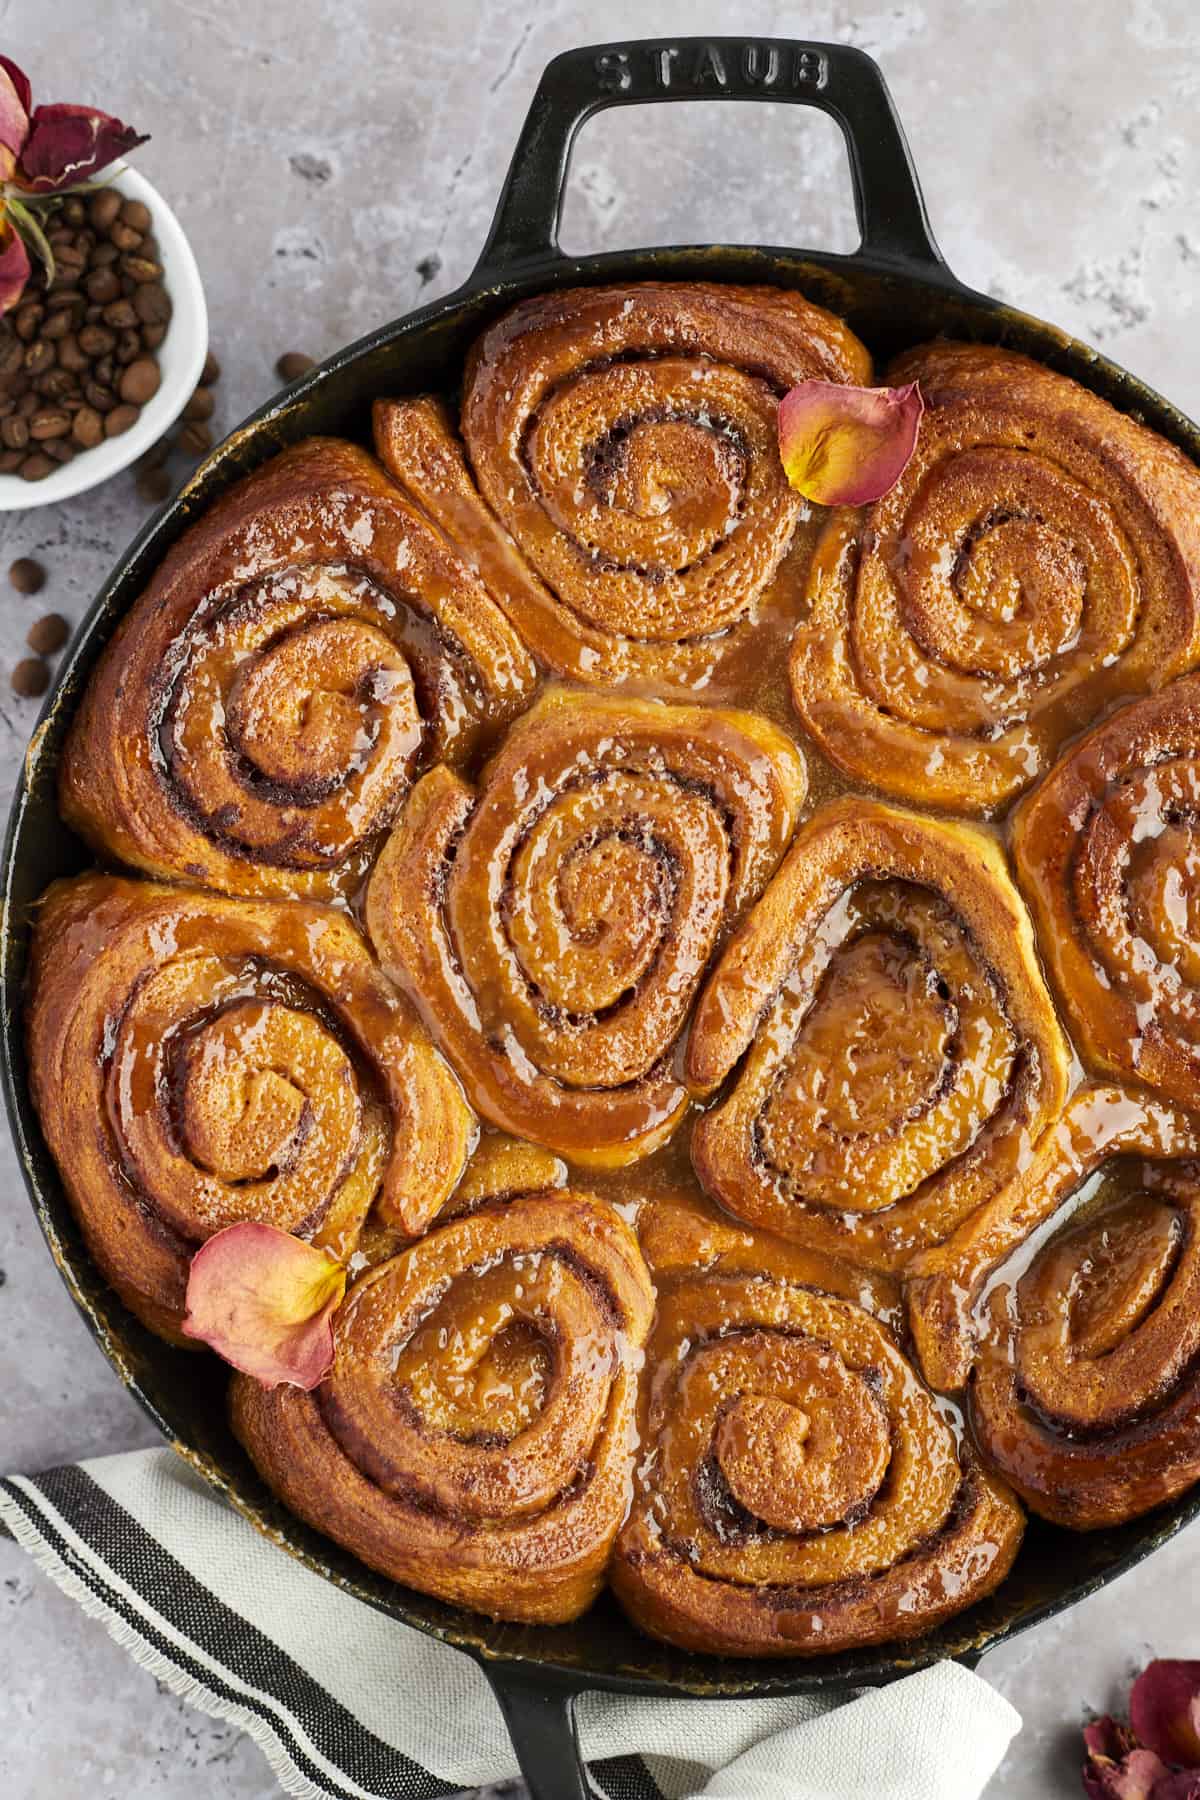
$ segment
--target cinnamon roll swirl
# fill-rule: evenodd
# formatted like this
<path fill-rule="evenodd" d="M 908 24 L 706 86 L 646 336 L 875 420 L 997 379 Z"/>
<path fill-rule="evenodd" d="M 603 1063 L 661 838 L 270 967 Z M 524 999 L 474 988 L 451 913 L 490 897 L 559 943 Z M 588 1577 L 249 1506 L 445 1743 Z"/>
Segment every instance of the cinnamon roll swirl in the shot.
<path fill-rule="evenodd" d="M 100 853 L 158 877 L 181 879 L 234 893 L 328 899 L 354 892 L 422 757 L 458 758 L 528 701 L 537 675 L 531 659 L 474 572 L 359 448 L 330 438 L 297 444 L 241 482 L 183 535 L 123 623 L 90 681 L 65 750 L 59 787 L 62 816 Z"/>
<path fill-rule="evenodd" d="M 616 288 L 569 290 L 522 302 L 485 333 L 467 363 L 461 422 L 470 471 L 444 409 L 425 401 L 376 410 L 377 444 L 387 466 L 452 537 L 469 544 L 493 596 L 544 664 L 588 684 L 636 685 L 675 697 L 722 690 L 730 666 L 750 651 L 757 618 L 782 606 L 795 617 L 800 571 L 790 571 L 786 596 L 771 594 L 805 505 L 786 480 L 775 441 L 778 399 L 805 378 L 864 383 L 871 373 L 868 353 L 842 322 L 792 292 L 721 285 L 640 283 Z"/>
<path fill-rule="evenodd" d="M 1144 1082 L 1182 1105 L 1200 1111 L 1200 676 L 1190 676 L 1121 709 L 1089 733 L 1060 761 L 1014 816 L 1012 840 L 1019 881 L 1028 899 L 1057 992 L 1083 1053 L 1103 1071 Z"/>
<path fill-rule="evenodd" d="M 973 1370 L 968 1392 L 970 1421 L 982 1453 L 1039 1514 L 1077 1530 L 1116 1524 L 1158 1506 L 1200 1479 L 1200 1134 L 1196 1121 L 1147 1096 L 1110 1088 L 1082 1089 L 1025 1170 L 947 1245 L 919 1261 L 908 1298 L 927 1374 L 951 1384 Z"/>
<path fill-rule="evenodd" d="M 1042 979 L 1030 924 L 994 841 L 975 828 L 929 819 L 870 801 L 846 799 L 828 804 L 801 828 L 779 873 L 716 963 L 698 1002 L 686 1058 L 686 1078 L 701 1092 L 711 1090 L 744 1058 L 732 1092 L 695 1126 L 691 1157 L 703 1184 L 736 1215 L 871 1268 L 899 1271 L 914 1252 L 945 1237 L 1000 1186 L 1061 1108 L 1067 1086 L 1068 1052 Z"/>
<path fill-rule="evenodd" d="M 615 1166 L 648 1153 L 667 1138 L 689 1101 L 675 1063 L 677 1045 L 707 961 L 728 927 L 761 890 L 785 849 L 804 790 L 804 768 L 790 740 L 754 716 L 551 690 L 512 730 L 475 790 L 442 766 L 419 781 L 371 876 L 366 911 L 369 934 L 385 969 L 411 994 L 482 1115 L 501 1128 L 593 1166 Z"/>
<path fill-rule="evenodd" d="M 796 708 L 825 753 L 847 774 L 901 798 L 982 816 L 999 810 L 1045 771 L 1067 739 L 1114 699 L 1152 689 L 1195 664 L 1200 651 L 1200 473 L 1177 449 L 1070 380 L 1014 353 L 986 346 L 936 344 L 904 354 L 889 372 L 889 382 L 919 381 L 926 406 L 916 451 L 895 488 L 868 508 L 836 510 L 827 524 L 808 579 L 809 611 L 796 636 L 791 677 Z"/>
<path fill-rule="evenodd" d="M 811 1655 L 918 1635 L 992 1591 L 1008 1571 L 1020 1542 L 1024 1516 L 1003 1483 L 986 1473 L 955 1433 L 881 1321 L 859 1305 L 819 1286 L 822 1266 L 838 1285 L 846 1275 L 813 1254 L 756 1234 L 752 1251 L 712 1242 L 701 1270 L 684 1271 L 670 1251 L 663 1276 L 640 1405 L 640 1454 L 631 1513 L 619 1536 L 610 1578 L 619 1600 L 642 1630 L 688 1649 L 747 1656 Z M 657 1218 L 647 1243 L 665 1234 Z"/>
<path fill-rule="evenodd" d="M 235 1429 L 267 1481 L 300 1516 L 393 1579 L 502 1619 L 552 1623 L 573 1619 L 594 1600 L 627 1502 L 637 1365 L 653 1313 L 653 1292 L 633 1234 L 612 1209 L 587 1196 L 563 1189 L 488 1208 L 440 1228 L 357 1281 L 335 1319 L 335 1363 L 315 1393 L 235 1377 L 230 1391 Z"/>
<path fill-rule="evenodd" d="M 474 1120 L 454 1076 L 432 1048 L 404 1000 L 380 975 L 359 935 L 339 911 L 301 904 L 249 903 L 94 874 L 55 884 L 39 906 L 26 1011 L 31 1087 L 43 1129 L 89 1248 L 104 1275 L 134 1313 L 159 1334 L 187 1345 L 180 1329 L 190 1256 L 204 1239 L 239 1220 L 264 1221 L 347 1257 L 372 1203 L 392 1226 L 411 1234 L 423 1229 L 452 1191 L 474 1140 Z"/>

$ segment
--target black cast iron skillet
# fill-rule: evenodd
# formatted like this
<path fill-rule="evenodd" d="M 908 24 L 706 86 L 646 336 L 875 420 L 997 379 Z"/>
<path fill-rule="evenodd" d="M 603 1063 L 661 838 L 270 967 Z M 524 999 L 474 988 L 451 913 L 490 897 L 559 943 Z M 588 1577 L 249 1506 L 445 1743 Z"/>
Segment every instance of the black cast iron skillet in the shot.
<path fill-rule="evenodd" d="M 251 418 L 216 450 L 180 495 L 141 532 L 97 597 L 31 742 L 9 822 L 2 869 L 4 913 L 0 931 L 0 1021 L 6 1101 L 31 1197 L 58 1268 L 105 1354 L 169 1440 L 232 1503 L 292 1554 L 362 1600 L 476 1657 L 495 1689 L 535 1800 L 580 1800 L 586 1789 L 573 1731 L 573 1700 L 588 1687 L 645 1695 L 724 1697 L 794 1694 L 884 1682 L 948 1656 L 973 1664 L 989 1648 L 1082 1598 L 1145 1556 L 1200 1511 L 1200 1487 L 1163 1510 L 1117 1529 L 1076 1536 L 1032 1520 L 1014 1572 L 990 1600 L 908 1647 L 871 1649 L 813 1660 L 747 1662 L 692 1656 L 656 1645 L 632 1630 L 607 1595 L 575 1625 L 542 1629 L 493 1623 L 394 1585 L 298 1521 L 267 1491 L 225 1423 L 225 1374 L 218 1363 L 172 1349 L 144 1331 L 109 1290 L 88 1259 L 31 1105 L 22 1037 L 21 1002 L 32 903 L 52 878 L 77 871 L 89 859 L 56 814 L 55 766 L 64 735 L 97 654 L 174 539 L 217 495 L 284 445 L 313 432 L 347 433 L 369 443 L 370 403 L 378 395 L 456 386 L 464 352 L 481 329 L 511 302 L 554 286 L 657 278 L 768 282 L 795 288 L 844 317 L 879 359 L 939 334 L 1005 344 L 1032 354 L 1145 421 L 1200 462 L 1200 430 L 1156 393 L 1066 334 L 964 287 L 950 273 L 933 240 L 904 138 L 878 67 L 861 52 L 841 45 L 720 38 L 644 41 L 577 49 L 552 60 L 538 85 L 480 262 L 462 289 L 345 349 Z M 816 107 L 834 116 L 847 139 L 862 245 L 851 257 L 780 248 L 676 247 L 568 259 L 557 247 L 557 224 L 571 145 L 582 122 L 607 106 L 697 98 L 788 101 Z"/>

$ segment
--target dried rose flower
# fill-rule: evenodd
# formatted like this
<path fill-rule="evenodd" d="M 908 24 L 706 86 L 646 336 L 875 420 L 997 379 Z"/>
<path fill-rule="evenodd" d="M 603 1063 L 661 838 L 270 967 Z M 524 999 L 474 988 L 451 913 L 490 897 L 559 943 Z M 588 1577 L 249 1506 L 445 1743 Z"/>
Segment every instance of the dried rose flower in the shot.
<path fill-rule="evenodd" d="M 48 280 L 53 278 L 53 256 L 35 208 L 65 192 L 86 186 L 116 159 L 147 140 L 146 136 L 96 108 L 58 103 L 33 107 L 31 85 L 21 67 L 0 54 L 0 314 L 15 306 L 31 272 L 30 251 L 45 264 Z"/>
<path fill-rule="evenodd" d="M 780 402 L 778 418 L 780 453 L 790 485 L 811 501 L 826 505 L 858 505 L 878 499 L 896 483 L 913 455 L 924 405 L 916 382 L 899 388 L 864 388 L 810 379 L 791 389 Z"/>
<path fill-rule="evenodd" d="M 306 1389 L 315 1388 L 329 1370 L 333 1354 L 332 1316 L 345 1295 L 346 1269 L 328 1254 L 279 1229 L 263 1223 L 247 1222 L 228 1227 L 207 1240 L 193 1258 L 188 1279 L 184 1333 L 205 1342 L 233 1366 L 256 1378 L 265 1388 L 286 1383 Z"/>
<path fill-rule="evenodd" d="M 1083 1728 L 1087 1757 L 1082 1772 L 1083 1787 L 1091 1800 L 1200 1800 L 1200 1662 L 1157 1660 L 1151 1662 L 1134 1683 L 1130 1697 L 1131 1723 L 1128 1727 L 1106 1715 Z"/>

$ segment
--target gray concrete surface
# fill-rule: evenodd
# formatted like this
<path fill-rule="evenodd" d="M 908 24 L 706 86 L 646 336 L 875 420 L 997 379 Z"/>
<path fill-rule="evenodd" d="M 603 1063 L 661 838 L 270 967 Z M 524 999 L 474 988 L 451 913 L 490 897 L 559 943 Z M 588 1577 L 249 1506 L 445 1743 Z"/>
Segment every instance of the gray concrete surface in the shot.
<path fill-rule="evenodd" d="M 1200 414 L 1200 137 L 1200 21 L 1191 0 L 888 0 L 802 6 L 618 0 L 605 10 L 570 0 L 534 5 L 484 0 L 294 0 L 285 8 L 253 0 L 59 0 L 0 4 L 0 46 L 29 68 L 40 97 L 101 102 L 154 134 L 137 162 L 171 200 L 193 240 L 208 290 L 214 345 L 225 367 L 217 423 L 227 428 L 272 390 L 274 357 L 292 347 L 320 355 L 463 279 L 480 247 L 504 165 L 541 65 L 560 48 L 603 37 L 727 29 L 846 40 L 880 57 L 904 118 L 943 250 L 962 277 L 1074 330 Z M 18 1800 L 264 1800 L 277 1790 L 256 1748 L 163 1693 L 8 1544 L 0 1544 L 0 1790 Z M 568 248 L 721 238 L 853 247 L 847 173 L 834 127 L 790 108 L 686 107 L 606 114 L 582 135 L 563 228 Z M 1106 1708 L 1149 1652 L 1200 1655 L 1196 1605 L 1200 1534 L 1194 1530 L 1104 1594 L 989 1659 L 984 1670 L 1023 1712 L 1026 1726 L 992 1788 L 1004 1800 L 1075 1794 L 1079 1725 L 1087 1707 Z M 152 1441 L 150 1430 L 86 1335 L 42 1250 L 5 1133 L 0 1129 L 0 1465 L 24 1470 Z M 128 475 L 73 503 L 0 520 L 0 569 L 19 553 L 41 557 L 52 579 L 36 602 L 0 587 L 0 665 L 7 672 L 43 602 L 75 619 L 144 513 Z M 14 698 L 0 680 L 0 802 L 5 802 L 36 708 Z"/>

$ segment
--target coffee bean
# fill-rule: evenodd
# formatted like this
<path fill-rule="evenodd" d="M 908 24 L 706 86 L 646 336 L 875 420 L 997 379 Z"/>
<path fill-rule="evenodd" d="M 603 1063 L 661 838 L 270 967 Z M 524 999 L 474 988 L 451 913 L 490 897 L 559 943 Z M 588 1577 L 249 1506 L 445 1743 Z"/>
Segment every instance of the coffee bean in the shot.
<path fill-rule="evenodd" d="M 173 447 L 172 439 L 165 436 L 156 441 L 137 461 L 136 466 L 138 470 L 157 468 L 166 462 Z"/>
<path fill-rule="evenodd" d="M 152 504 L 160 504 L 170 494 L 172 486 L 170 475 L 164 467 L 154 467 L 141 469 L 136 478 L 137 493 L 145 502 Z"/>
<path fill-rule="evenodd" d="M 109 238 L 117 247 L 119 251 L 128 253 L 137 250 L 142 242 L 142 234 L 119 218 L 109 229 Z"/>
<path fill-rule="evenodd" d="M 40 451 L 57 463 L 62 464 L 71 461 L 76 453 L 76 447 L 68 437 L 60 437 L 47 440 L 40 445 Z"/>
<path fill-rule="evenodd" d="M 69 334 L 59 343 L 58 358 L 60 367 L 72 374 L 78 375 L 88 368 L 90 359 L 80 344 L 77 334 Z"/>
<path fill-rule="evenodd" d="M 85 326 L 79 335 L 79 348 L 87 356 L 107 356 L 117 345 L 117 334 L 106 326 Z"/>
<path fill-rule="evenodd" d="M 51 316 L 63 311 L 73 318 L 77 312 L 81 317 L 86 302 L 84 295 L 74 290 L 66 290 L 48 294 L 46 302 L 47 312 Z"/>
<path fill-rule="evenodd" d="M 97 359 L 93 366 L 93 378 L 106 387 L 115 387 L 116 371 L 115 358 L 109 353 Z"/>
<path fill-rule="evenodd" d="M 26 346 L 23 356 L 23 365 L 26 373 L 32 376 L 43 372 L 54 364 L 56 358 L 54 345 L 41 339 L 36 339 Z"/>
<path fill-rule="evenodd" d="M 144 324 L 166 324 L 171 317 L 172 305 L 170 298 L 162 284 L 155 279 L 139 284 L 131 298 L 138 317 Z"/>
<path fill-rule="evenodd" d="M 55 247 L 55 286 L 59 283 L 74 284 L 79 280 L 87 263 L 87 252 L 75 242 Z"/>
<path fill-rule="evenodd" d="M 23 350 L 20 340 L 6 331 L 0 337 L 0 376 L 8 376 L 19 370 L 22 364 Z"/>
<path fill-rule="evenodd" d="M 26 454 L 25 450 L 16 450 L 6 449 L 0 451 L 0 473 L 13 473 L 18 469 Z"/>
<path fill-rule="evenodd" d="M 23 450 L 29 442 L 29 427 L 26 419 L 18 414 L 0 420 L 0 440 L 6 448 Z"/>
<path fill-rule="evenodd" d="M 35 336 L 45 314 L 45 307 L 36 301 L 27 301 L 18 307 L 14 315 L 14 328 L 19 339 L 24 343 L 29 344 Z"/>
<path fill-rule="evenodd" d="M 17 402 L 11 396 L 0 394 L 0 419 L 6 417 L 15 412 Z"/>
<path fill-rule="evenodd" d="M 92 270 L 87 277 L 84 285 L 87 295 L 93 302 L 104 305 L 116 300 L 120 294 L 120 280 L 116 270 L 110 267 L 100 267 Z"/>
<path fill-rule="evenodd" d="M 87 404 L 103 415 L 112 411 L 116 404 L 116 398 L 111 389 L 93 380 L 84 383 L 84 393 Z"/>
<path fill-rule="evenodd" d="M 117 364 L 124 368 L 136 361 L 141 355 L 143 347 L 140 332 L 130 329 L 120 334 L 114 354 Z"/>
<path fill-rule="evenodd" d="M 33 414 L 29 422 L 30 436 L 37 441 L 60 438 L 66 436 L 71 428 L 71 416 L 62 408 L 43 408 Z"/>
<path fill-rule="evenodd" d="M 40 404 L 40 398 L 36 392 L 28 389 L 20 395 L 18 402 L 18 415 L 27 420 L 33 412 L 37 410 Z"/>
<path fill-rule="evenodd" d="M 70 635 L 70 623 L 60 614 L 51 612 L 38 619 L 29 629 L 26 639 L 29 648 L 42 656 L 52 655 L 63 647 Z"/>
<path fill-rule="evenodd" d="M 186 421 L 205 421 L 212 417 L 214 410 L 214 398 L 210 388 L 200 385 L 192 394 L 182 408 L 181 417 Z"/>
<path fill-rule="evenodd" d="M 28 481 L 39 481 L 52 473 L 56 465 L 53 459 L 42 450 L 25 456 L 18 471 L 22 478 Z"/>
<path fill-rule="evenodd" d="M 16 591 L 24 595 L 32 595 L 38 593 L 46 583 L 46 571 L 43 565 L 32 557 L 19 557 L 11 564 L 8 573 L 9 582 Z"/>
<path fill-rule="evenodd" d="M 49 684 L 49 669 L 45 662 L 36 656 L 20 660 L 12 670 L 10 678 L 11 685 L 15 693 L 22 698 L 34 698 L 44 694 Z"/>
<path fill-rule="evenodd" d="M 162 267 L 157 261 L 139 254 L 122 257 L 119 267 L 122 273 L 130 279 L 135 285 L 133 292 L 141 285 L 159 282 L 163 273 Z"/>
<path fill-rule="evenodd" d="M 205 455 L 212 446 L 213 436 L 207 425 L 199 421 L 191 421 L 185 425 L 178 438 L 179 448 L 189 455 L 199 457 Z"/>
<path fill-rule="evenodd" d="M 93 447 L 100 442 L 105 433 L 102 414 L 92 406 L 84 404 L 75 414 L 72 423 L 72 437 L 79 446 L 85 449 Z"/>
<path fill-rule="evenodd" d="M 116 405 L 105 417 L 104 424 L 105 435 L 110 438 L 119 435 L 130 428 L 137 420 L 140 415 L 140 407 L 132 403 Z"/>
<path fill-rule="evenodd" d="M 71 328 L 71 316 L 66 310 L 60 309 L 52 313 L 45 319 L 41 328 L 41 336 L 50 341 L 59 341 L 69 333 Z"/>
<path fill-rule="evenodd" d="M 142 333 L 142 338 L 145 348 L 149 350 L 157 349 L 162 343 L 166 335 L 167 325 L 163 324 L 148 324 L 143 326 Z"/>
<path fill-rule="evenodd" d="M 103 312 L 104 322 L 111 327 L 119 330 L 137 326 L 138 316 L 129 298 L 122 297 L 105 306 Z"/>
<path fill-rule="evenodd" d="M 139 357 L 124 370 L 120 378 L 119 391 L 122 400 L 138 406 L 146 404 L 158 391 L 161 377 L 158 365 L 152 358 Z"/>
<path fill-rule="evenodd" d="M 89 222 L 99 232 L 107 232 L 120 214 L 123 203 L 122 196 L 114 189 L 110 187 L 101 190 L 92 197 L 89 208 Z"/>
<path fill-rule="evenodd" d="M 83 201 L 77 196 L 72 196 L 63 201 L 63 216 L 67 223 L 77 227 L 83 225 L 86 215 L 86 211 Z"/>
<path fill-rule="evenodd" d="M 151 227 L 151 216 L 149 208 L 142 202 L 133 198 L 124 200 L 119 215 L 124 224 L 142 234 L 146 233 Z"/>
<path fill-rule="evenodd" d="M 120 254 L 116 246 L 107 240 L 103 240 L 95 245 L 89 256 L 89 261 L 93 269 L 100 269 L 110 267 L 117 262 Z"/>
<path fill-rule="evenodd" d="M 291 351 L 283 354 L 277 360 L 276 371 L 283 382 L 292 382 L 315 366 L 315 359 L 299 351 Z"/>
<path fill-rule="evenodd" d="M 35 392 L 44 399 L 55 401 L 62 401 L 75 388 L 75 376 L 69 371 L 60 367 L 53 367 L 34 378 L 33 385 Z"/>
<path fill-rule="evenodd" d="M 219 380 L 221 375 L 221 367 L 218 360 L 210 348 L 206 355 L 200 379 L 202 385 L 211 386 Z"/>

